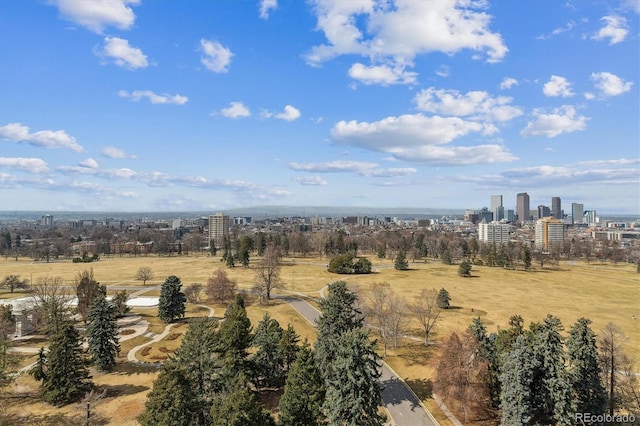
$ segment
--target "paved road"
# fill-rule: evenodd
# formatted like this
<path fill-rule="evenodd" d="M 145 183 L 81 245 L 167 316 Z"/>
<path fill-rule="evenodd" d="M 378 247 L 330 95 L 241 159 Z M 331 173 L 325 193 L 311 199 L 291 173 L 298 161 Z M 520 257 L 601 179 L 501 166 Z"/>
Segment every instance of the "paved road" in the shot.
<path fill-rule="evenodd" d="M 381 374 L 380 381 L 383 387 L 381 394 L 382 400 L 391 417 L 391 424 L 401 426 L 437 426 L 439 424 L 420 402 L 420 401 L 401 378 L 398 378 L 394 372 L 383 362 L 381 369 Z M 287 302 L 310 322 L 314 325 L 321 313 L 305 301 L 294 297 L 282 296 L 281 299 Z"/>

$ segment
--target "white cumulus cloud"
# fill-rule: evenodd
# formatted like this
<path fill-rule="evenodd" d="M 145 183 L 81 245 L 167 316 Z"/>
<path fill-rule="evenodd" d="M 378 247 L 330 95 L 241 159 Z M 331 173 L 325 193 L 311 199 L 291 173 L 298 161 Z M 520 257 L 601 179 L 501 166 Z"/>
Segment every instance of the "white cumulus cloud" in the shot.
<path fill-rule="evenodd" d="M 224 108 L 220 110 L 220 114 L 226 117 L 233 118 L 249 117 L 251 114 L 250 110 L 241 102 L 231 102 L 229 108 Z"/>
<path fill-rule="evenodd" d="M 332 129 L 331 133 L 335 142 L 342 144 L 355 146 L 377 152 L 387 153 L 397 160 L 438 165 L 450 165 L 477 164 L 512 161 L 516 158 L 500 145 L 493 144 L 472 146 L 442 146 L 471 133 L 489 134 L 495 131 L 495 126 L 464 120 L 458 117 L 426 116 L 422 114 L 408 114 L 395 117 L 390 117 L 374 122 L 340 121 Z"/>
<path fill-rule="evenodd" d="M 149 64 L 147 57 L 140 49 L 129 45 L 128 40 L 116 37 L 104 37 L 104 43 L 101 49 L 96 52 L 98 56 L 109 58 L 118 66 L 132 70 L 140 68 L 146 68 Z"/>
<path fill-rule="evenodd" d="M 277 5 L 277 0 L 260 0 L 260 18 L 264 19 L 268 19 L 270 10 L 274 10 L 277 8 L 278 4 Z"/>
<path fill-rule="evenodd" d="M 413 60 L 418 55 L 434 52 L 440 52 L 451 55 L 466 49 L 485 54 L 488 62 L 502 61 L 508 50 L 500 34 L 490 30 L 491 16 L 486 13 L 486 1 L 392 1 L 378 2 L 370 0 L 312 0 L 312 9 L 317 18 L 317 29 L 323 32 L 328 42 L 312 47 L 305 57 L 309 64 L 316 65 L 341 55 L 359 55 L 371 59 L 371 64 L 362 67 L 374 67 L 392 64 L 391 69 L 413 66 Z M 381 83 L 388 84 L 388 78 L 377 78 Z M 380 73 L 384 69 L 370 69 L 369 74 L 374 71 Z M 366 68 L 354 69 L 363 73 Z M 370 79 L 371 85 L 376 81 Z"/>
<path fill-rule="evenodd" d="M 201 63 L 209 70 L 218 73 L 227 73 L 229 68 L 233 54 L 230 49 L 225 47 L 217 41 L 204 39 L 200 39 L 200 48 L 203 54 L 201 57 Z"/>
<path fill-rule="evenodd" d="M 23 170 L 32 173 L 40 174 L 49 172 L 46 162 L 41 159 L 37 158 L 9 157 L 0 157 L 0 167 L 5 167 Z"/>
<path fill-rule="evenodd" d="M 292 170 L 319 173 L 354 173 L 361 176 L 374 177 L 393 177 L 410 175 L 418 171 L 414 168 L 382 168 L 379 164 L 371 162 L 366 162 L 342 160 L 313 163 L 300 163 L 294 162 L 287 164 Z"/>
<path fill-rule="evenodd" d="M 130 6 L 134 6 L 139 4 L 141 0 L 50 0 L 57 6 L 61 16 L 90 30 L 97 33 L 102 33 L 105 27 L 111 26 L 121 30 L 128 30 L 134 23 L 135 19 L 135 15 Z"/>
<path fill-rule="evenodd" d="M 608 72 L 591 73 L 591 80 L 594 81 L 595 86 L 603 96 L 616 96 L 622 94 L 631 90 L 633 83 L 625 81 L 616 75 Z"/>
<path fill-rule="evenodd" d="M 568 133 L 585 129 L 588 118 L 582 115 L 578 115 L 574 107 L 569 105 L 563 105 L 562 107 L 554 109 L 548 113 L 541 109 L 533 110 L 534 120 L 529 122 L 525 128 L 519 133 L 523 136 L 544 136 L 548 138 L 552 138 L 564 133 Z"/>
<path fill-rule="evenodd" d="M 575 95 L 571 89 L 571 84 L 566 78 L 556 75 L 552 75 L 549 81 L 543 85 L 543 93 L 548 97 L 569 97 Z"/>
<path fill-rule="evenodd" d="M 273 118 L 280 119 L 286 121 L 293 121 L 297 119 L 301 116 L 301 112 L 296 108 L 290 105 L 285 105 L 283 112 L 277 113 L 272 112 L 268 111 L 263 111 L 261 115 L 265 118 Z"/>
<path fill-rule="evenodd" d="M 306 186 L 326 186 L 328 183 L 325 179 L 320 176 L 302 176 L 298 177 L 294 177 L 294 181 Z"/>
<path fill-rule="evenodd" d="M 628 35 L 627 22 L 625 18 L 617 15 L 612 15 L 608 16 L 605 16 L 600 19 L 605 25 L 596 33 L 591 38 L 599 41 L 609 39 L 609 44 L 611 45 L 619 43 L 625 40 L 626 36 Z"/>
<path fill-rule="evenodd" d="M 501 83 L 500 84 L 500 89 L 503 90 L 507 90 L 518 84 L 518 80 L 514 78 L 509 77 L 505 77 Z"/>
<path fill-rule="evenodd" d="M 357 80 L 366 85 L 379 84 L 385 86 L 397 84 L 412 84 L 416 82 L 417 73 L 407 71 L 402 67 L 397 66 L 391 67 L 388 65 L 377 65 L 367 66 L 360 63 L 354 63 L 348 71 L 349 76 L 355 80 Z"/>
<path fill-rule="evenodd" d="M 188 102 L 188 97 L 176 94 L 177 95 L 161 94 L 157 94 L 152 91 L 148 90 L 138 90 L 131 92 L 123 90 L 118 91 L 118 96 L 125 98 L 129 98 L 133 101 L 137 102 L 146 97 L 152 104 L 170 104 L 183 105 Z"/>
<path fill-rule="evenodd" d="M 114 147 L 110 146 L 108 146 L 103 148 L 101 152 L 104 156 L 112 159 L 116 159 L 129 158 L 135 159 L 136 157 L 135 155 L 131 155 L 127 154 L 124 150 Z"/>
<path fill-rule="evenodd" d="M 486 91 L 472 91 L 462 94 L 456 90 L 436 89 L 431 87 L 417 93 L 414 100 L 418 109 L 429 112 L 450 116 L 455 116 L 462 117 L 467 116 L 474 120 L 501 121 L 508 121 L 518 116 L 522 115 L 522 109 L 510 105 L 512 98 L 503 96 L 495 97 L 491 97 Z"/>
<path fill-rule="evenodd" d="M 0 127 L 0 138 L 15 142 L 25 142 L 35 146 L 47 148 L 51 149 L 56 148 L 60 148 L 69 149 L 76 152 L 81 152 L 85 149 L 77 143 L 75 138 L 69 135 L 63 130 L 52 131 L 46 130 L 31 133 L 29 127 L 23 125 L 19 123 L 11 123 Z"/>
<path fill-rule="evenodd" d="M 99 168 L 99 166 L 96 160 L 92 158 L 87 158 L 87 159 L 79 163 L 79 166 L 88 168 L 95 169 Z"/>

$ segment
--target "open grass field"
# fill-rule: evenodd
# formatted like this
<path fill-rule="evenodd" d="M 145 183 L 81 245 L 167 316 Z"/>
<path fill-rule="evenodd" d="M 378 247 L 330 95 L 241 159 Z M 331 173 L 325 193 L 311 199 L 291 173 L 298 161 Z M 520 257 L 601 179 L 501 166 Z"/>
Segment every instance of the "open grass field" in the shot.
<path fill-rule="evenodd" d="M 436 343 L 455 331 L 463 331 L 474 318 L 480 316 L 490 332 L 506 326 L 511 315 L 520 313 L 527 325 L 533 321 L 540 321 L 548 314 L 559 316 L 567 331 L 578 317 L 589 317 L 593 322 L 592 327 L 597 333 L 610 321 L 620 326 L 629 338 L 626 348 L 628 354 L 634 355 L 640 342 L 640 318 L 640 300 L 640 276 L 631 264 L 563 263 L 553 269 L 535 269 L 529 272 L 474 266 L 471 279 L 457 276 L 457 265 L 444 265 L 437 262 L 411 263 L 409 271 L 395 271 L 392 260 L 372 258 L 375 273 L 369 275 L 349 276 L 331 274 L 326 271 L 327 258 L 284 258 L 280 276 L 286 290 L 318 297 L 322 288 L 335 280 L 344 280 L 364 294 L 373 282 L 388 282 L 395 291 L 409 302 L 424 288 L 446 288 L 451 295 L 453 308 L 445 311 L 431 337 Z M 96 278 L 102 284 L 144 288 L 141 282 L 135 280 L 135 272 L 142 266 L 151 267 L 156 277 L 146 284 L 150 291 L 144 295 L 158 294 L 152 287 L 161 284 L 168 275 L 178 275 L 185 287 L 196 281 L 204 284 L 216 268 L 223 268 L 238 284 L 240 289 L 249 289 L 254 281 L 254 272 L 249 268 L 226 269 L 219 259 L 206 256 L 194 257 L 148 257 L 105 258 L 90 264 L 74 264 L 69 261 L 46 263 L 21 259 L 17 261 L 0 259 L 0 278 L 12 273 L 34 281 L 41 277 L 58 276 L 71 286 L 78 272 L 92 267 Z M 109 423 L 135 424 L 135 417 L 143 411 L 145 397 L 157 374 L 156 370 L 129 365 L 124 356 L 119 359 L 118 372 L 110 374 L 94 374 L 95 382 L 108 390 L 108 397 L 98 404 L 95 412 Z M 420 343 L 407 339 L 397 351 L 390 348 L 386 360 L 412 387 L 443 424 L 447 424 L 430 396 L 434 368 L 438 355 L 437 345 L 426 347 Z M 248 304 L 248 314 L 254 327 L 267 311 L 284 328 L 290 322 L 303 340 L 315 341 L 315 333 L 311 325 L 287 305 L 276 300 L 266 305 Z M 78 407 L 53 408 L 32 398 L 22 398 L 6 410 L 17 425 L 21 413 L 31 412 L 35 417 L 46 415 L 53 425 L 54 416 L 63 416 L 67 425 L 82 417 Z M 186 326 L 153 346 L 147 355 L 160 357 L 162 350 L 175 350 L 186 330 Z M 156 309 L 136 309 L 150 324 L 150 331 L 159 335 L 166 326 L 155 317 Z M 38 388 L 29 376 L 23 377 L 16 383 L 14 391 L 32 393 Z M 122 343 L 122 352 L 149 340 L 143 336 Z M 214 304 L 215 317 L 223 317 L 225 307 Z M 409 333 L 420 337 L 418 323 L 411 323 Z M 193 311 L 187 315 L 207 315 Z M 0 297 L 8 297 L 3 290 Z"/>

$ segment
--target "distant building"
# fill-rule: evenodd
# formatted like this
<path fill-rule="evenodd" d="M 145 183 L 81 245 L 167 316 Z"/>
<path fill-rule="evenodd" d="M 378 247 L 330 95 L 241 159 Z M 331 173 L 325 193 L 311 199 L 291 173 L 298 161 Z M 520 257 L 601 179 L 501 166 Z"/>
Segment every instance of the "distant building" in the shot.
<path fill-rule="evenodd" d="M 521 223 L 530 220 L 530 196 L 526 193 L 517 193 L 516 208 L 517 220 Z"/>
<path fill-rule="evenodd" d="M 505 218 L 507 222 L 516 222 L 516 215 L 514 210 L 510 209 L 508 209 L 505 214 Z"/>
<path fill-rule="evenodd" d="M 509 242 L 509 235 L 510 227 L 508 224 L 493 222 L 488 223 L 483 221 L 478 226 L 478 235 L 479 241 L 490 244 L 505 244 Z"/>
<path fill-rule="evenodd" d="M 551 216 L 554 218 L 559 219 L 563 219 L 563 214 L 561 204 L 561 198 L 559 197 L 552 197 L 551 204 Z"/>
<path fill-rule="evenodd" d="M 545 218 L 537 220 L 535 226 L 535 244 L 537 249 L 544 251 L 548 251 L 550 247 L 556 244 L 562 244 L 564 240 L 564 225 L 562 221 L 551 217 L 545 217 Z"/>
<path fill-rule="evenodd" d="M 576 224 L 577 223 L 583 223 L 584 209 L 584 205 L 580 203 L 572 203 L 571 207 L 572 213 L 572 223 Z"/>
<path fill-rule="evenodd" d="M 219 212 L 214 215 L 209 215 L 209 222 L 208 226 L 209 230 L 209 241 L 213 240 L 216 248 L 221 248 L 223 245 L 224 237 L 229 235 L 230 225 L 230 216 L 229 216 Z"/>
<path fill-rule="evenodd" d="M 490 206 L 490 210 L 493 214 L 493 221 L 499 221 L 504 219 L 503 195 L 492 195 L 490 200 L 491 202 Z"/>
<path fill-rule="evenodd" d="M 41 225 L 44 226 L 53 226 L 53 216 L 49 214 L 48 214 L 41 216 Z"/>
<path fill-rule="evenodd" d="M 539 219 L 541 219 L 545 217 L 552 217 L 551 212 L 548 206 L 540 205 L 538 206 L 537 217 Z"/>
<path fill-rule="evenodd" d="M 594 225 L 598 222 L 598 218 L 595 210 L 585 210 L 583 216 L 583 222 L 589 225 Z"/>

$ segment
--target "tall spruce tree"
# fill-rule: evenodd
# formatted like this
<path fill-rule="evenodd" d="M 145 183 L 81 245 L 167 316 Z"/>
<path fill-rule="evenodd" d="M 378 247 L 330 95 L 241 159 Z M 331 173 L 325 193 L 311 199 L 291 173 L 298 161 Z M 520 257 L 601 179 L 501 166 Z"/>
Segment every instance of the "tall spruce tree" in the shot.
<path fill-rule="evenodd" d="M 277 320 L 271 318 L 269 314 L 265 313 L 263 319 L 256 325 L 251 345 L 258 348 L 251 359 L 255 370 L 257 385 L 270 387 L 283 385 L 285 377 L 283 365 L 284 361 L 278 349 L 278 345 L 283 333 L 283 330 Z"/>
<path fill-rule="evenodd" d="M 320 426 L 325 424 L 325 419 L 322 408 L 325 398 L 325 386 L 323 377 L 316 365 L 314 354 L 306 341 L 298 352 L 296 358 L 291 367 L 285 383 L 284 392 L 279 402 L 279 425 L 284 426 Z"/>
<path fill-rule="evenodd" d="M 259 404 L 254 394 L 250 390 L 241 388 L 234 391 L 228 395 L 222 396 L 222 395 L 215 399 L 211 410 L 212 426 L 275 426 L 275 422 L 268 411 L 262 408 Z"/>
<path fill-rule="evenodd" d="M 554 420 L 559 424 L 572 424 L 575 419 L 575 406 L 572 400 L 569 378 L 565 369 L 566 357 L 563 345 L 563 339 L 560 333 L 563 329 L 561 322 L 556 316 L 548 315 L 540 326 L 534 325 L 531 329 L 533 336 L 533 354 L 539 361 L 538 368 L 534 372 L 533 392 L 536 394 L 537 420 L 547 422 Z"/>
<path fill-rule="evenodd" d="M 88 315 L 88 324 L 86 328 L 86 332 L 88 341 L 88 350 L 93 361 L 99 370 L 104 371 L 110 371 L 115 367 L 116 361 L 116 357 L 120 350 L 117 323 L 115 319 L 115 308 L 107 301 L 104 293 L 100 292 L 95 298 Z"/>
<path fill-rule="evenodd" d="M 606 391 L 601 380 L 601 370 L 598 361 L 598 354 L 596 344 L 596 335 L 590 327 L 591 321 L 586 318 L 579 318 L 569 331 L 569 336 L 566 341 L 569 370 L 569 376 L 576 406 L 576 412 L 583 413 L 604 414 L 607 398 Z"/>
<path fill-rule="evenodd" d="M 87 361 L 83 350 L 78 332 L 72 324 L 66 323 L 53 337 L 44 362 L 44 368 L 40 367 L 44 374 L 40 375 L 42 379 L 41 388 L 42 398 L 48 403 L 59 406 L 72 402 L 92 388 L 91 376 L 86 365 Z"/>
<path fill-rule="evenodd" d="M 218 325 L 218 321 L 212 318 L 198 318 L 190 321 L 188 330 L 184 335 L 181 345 L 175 352 L 168 362 L 182 367 L 182 373 L 190 384 L 193 393 L 192 402 L 189 407 L 193 414 L 191 426 L 210 425 L 212 421 L 210 412 L 214 397 L 223 387 L 220 376 L 221 366 L 219 356 L 215 351 Z"/>
<path fill-rule="evenodd" d="M 537 359 L 534 357 L 526 335 L 519 335 L 514 342 L 510 351 L 504 355 L 500 377 L 502 391 L 501 398 L 501 410 L 502 414 L 501 421 L 501 426 L 519 426 L 532 424 L 534 417 L 534 396 L 532 392 L 533 375 L 537 365 Z"/>
<path fill-rule="evenodd" d="M 158 308 L 158 315 L 161 320 L 165 322 L 170 323 L 179 318 L 183 317 L 185 313 L 185 308 L 186 298 L 184 294 L 181 290 L 181 281 L 176 275 L 168 276 L 162 285 Z"/>
<path fill-rule="evenodd" d="M 402 250 L 400 250 L 397 255 L 394 262 L 394 268 L 397 270 L 405 270 L 409 269 L 409 263 L 407 258 L 406 251 Z"/>
<path fill-rule="evenodd" d="M 299 336 L 291 324 L 288 324 L 287 329 L 283 330 L 280 340 L 278 343 L 278 353 L 282 361 L 282 366 L 286 377 L 293 363 L 296 359 L 299 348 L 298 344 L 299 340 Z"/>
<path fill-rule="evenodd" d="M 500 372 L 500 365 L 498 361 L 498 354 L 496 346 L 496 334 L 487 335 L 486 327 L 480 318 L 475 318 L 469 327 L 469 329 L 479 344 L 480 350 L 480 357 L 488 363 L 488 375 L 484 379 L 490 395 L 490 403 L 493 408 L 498 408 L 500 403 L 500 394 L 501 392 L 499 376 Z"/>
<path fill-rule="evenodd" d="M 364 319 L 361 313 L 356 307 L 357 295 L 348 289 L 346 282 L 342 281 L 337 281 L 328 285 L 328 296 L 320 300 L 320 306 L 321 314 L 316 323 L 318 338 L 315 344 L 315 352 L 319 368 L 323 373 L 327 381 L 332 375 L 333 367 L 336 357 L 337 345 L 337 341 L 340 335 L 351 330 L 362 328 L 364 323 Z"/>
<path fill-rule="evenodd" d="M 325 407 L 330 425 L 339 426 L 382 426 L 387 419 L 378 413 L 378 408 L 381 404 L 381 390 L 378 381 L 379 375 L 380 359 L 375 350 L 375 343 L 370 341 L 368 331 L 361 329 L 354 329 L 341 334 L 337 341 L 337 348 L 332 377 L 328 380 Z"/>
<path fill-rule="evenodd" d="M 158 426 L 162 425 L 181 426 L 190 426 L 195 423 L 194 403 L 196 396 L 191 382 L 185 373 L 187 369 L 175 363 L 164 364 L 147 397 L 145 404 L 145 411 L 137 418 L 142 426 Z"/>
<path fill-rule="evenodd" d="M 436 302 L 438 307 L 442 309 L 448 309 L 450 306 L 451 297 L 449 293 L 446 289 L 442 288 L 441 288 L 438 293 Z"/>
<path fill-rule="evenodd" d="M 227 387 L 233 382 L 230 379 L 248 375 L 248 349 L 251 343 L 251 324 L 246 312 L 244 303 L 244 299 L 241 295 L 237 295 L 235 301 L 228 306 L 225 313 L 224 320 L 221 324 L 216 339 L 216 351 L 220 354 L 222 365 L 222 369 L 223 381 Z"/>

